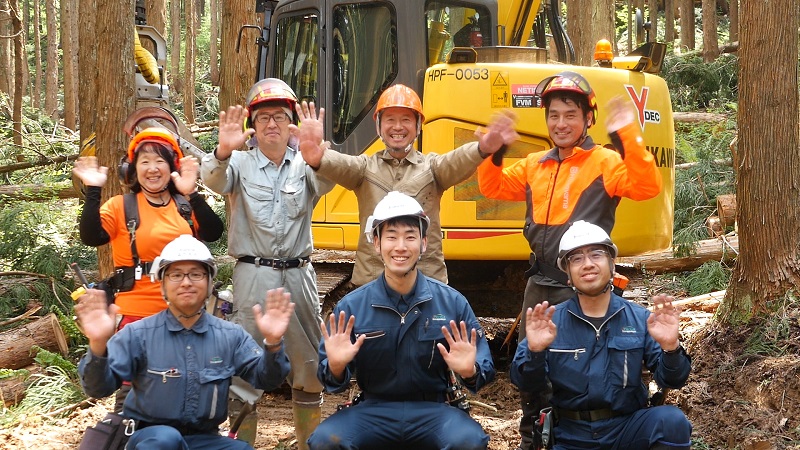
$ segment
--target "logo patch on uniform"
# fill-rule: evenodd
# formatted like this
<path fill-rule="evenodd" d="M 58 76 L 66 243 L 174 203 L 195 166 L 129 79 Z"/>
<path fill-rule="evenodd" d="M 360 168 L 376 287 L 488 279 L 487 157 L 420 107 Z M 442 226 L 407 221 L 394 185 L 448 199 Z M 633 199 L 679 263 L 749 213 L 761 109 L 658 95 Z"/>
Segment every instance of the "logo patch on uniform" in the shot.
<path fill-rule="evenodd" d="M 436 314 L 432 317 L 432 321 L 447 321 L 446 317 L 442 314 Z"/>
<path fill-rule="evenodd" d="M 622 328 L 622 333 L 636 333 L 636 328 L 632 326 L 626 326 Z"/>
<path fill-rule="evenodd" d="M 220 364 L 224 361 L 223 360 L 222 358 L 218 356 L 215 356 L 210 359 L 210 364 Z"/>

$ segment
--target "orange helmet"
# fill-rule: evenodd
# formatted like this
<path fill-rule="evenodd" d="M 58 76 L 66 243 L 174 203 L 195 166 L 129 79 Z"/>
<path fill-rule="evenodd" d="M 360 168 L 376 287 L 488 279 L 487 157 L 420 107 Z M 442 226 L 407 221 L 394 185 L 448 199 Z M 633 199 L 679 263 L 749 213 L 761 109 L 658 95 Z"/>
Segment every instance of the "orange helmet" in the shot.
<path fill-rule="evenodd" d="M 598 109 L 595 95 L 587 80 L 581 75 L 575 72 L 569 71 L 564 71 L 554 76 L 548 77 L 543 80 L 537 85 L 535 95 L 542 101 L 541 106 L 543 107 L 547 96 L 556 92 L 572 92 L 586 97 L 588 103 L 589 109 L 593 112 L 592 125 L 596 123 Z"/>
<path fill-rule="evenodd" d="M 150 127 L 141 131 L 133 136 L 128 147 L 127 156 L 128 162 L 131 163 L 135 160 L 135 153 L 139 146 L 146 142 L 154 142 L 165 146 L 173 150 L 175 166 L 179 168 L 179 160 L 183 157 L 183 153 L 176 139 L 173 134 L 165 129 L 156 127 Z"/>
<path fill-rule="evenodd" d="M 298 100 L 296 95 L 290 86 L 282 80 L 275 78 L 266 78 L 255 83 L 250 89 L 246 97 L 247 109 L 249 114 L 245 124 L 245 129 L 252 126 L 251 118 L 255 107 L 260 104 L 268 102 L 284 102 L 292 112 L 292 117 L 294 116 L 295 106 Z"/>
<path fill-rule="evenodd" d="M 402 84 L 392 85 L 382 93 L 378 101 L 375 113 L 372 119 L 377 120 L 382 111 L 388 108 L 394 107 L 398 107 L 410 109 L 417 114 L 420 125 L 424 120 L 424 116 L 420 99 L 414 90 Z"/>

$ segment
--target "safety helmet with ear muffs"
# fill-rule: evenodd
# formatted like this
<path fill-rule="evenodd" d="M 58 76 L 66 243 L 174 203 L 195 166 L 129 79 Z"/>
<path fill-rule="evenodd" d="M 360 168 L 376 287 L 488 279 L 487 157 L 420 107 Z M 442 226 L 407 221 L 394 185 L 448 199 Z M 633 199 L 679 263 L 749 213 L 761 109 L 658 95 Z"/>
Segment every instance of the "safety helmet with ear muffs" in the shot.
<path fill-rule="evenodd" d="M 126 155 L 122 158 L 118 167 L 118 175 L 123 183 L 130 184 L 134 181 L 130 177 L 130 165 L 134 163 L 136 154 L 141 145 L 145 143 L 155 143 L 165 147 L 171 151 L 173 158 L 173 164 L 176 171 L 180 166 L 180 161 L 183 157 L 183 153 L 174 135 L 166 129 L 155 127 L 149 127 L 135 134 L 130 141 Z"/>

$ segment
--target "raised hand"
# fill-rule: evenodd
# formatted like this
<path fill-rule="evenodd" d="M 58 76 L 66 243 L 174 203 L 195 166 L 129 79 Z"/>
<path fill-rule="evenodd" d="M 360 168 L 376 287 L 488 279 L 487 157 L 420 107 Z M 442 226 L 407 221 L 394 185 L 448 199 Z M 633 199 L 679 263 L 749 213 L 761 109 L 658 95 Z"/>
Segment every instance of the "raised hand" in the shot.
<path fill-rule="evenodd" d="M 216 159 L 223 160 L 228 159 L 234 150 L 243 146 L 244 144 L 255 132 L 254 128 L 249 128 L 245 131 L 243 127 L 245 121 L 249 114 L 247 110 L 240 105 L 228 107 L 227 111 L 220 111 L 218 145 L 215 155 Z"/>
<path fill-rule="evenodd" d="M 99 163 L 96 157 L 92 156 L 84 156 L 77 159 L 72 170 L 73 174 L 79 178 L 84 185 L 96 187 L 103 187 L 107 181 L 108 168 L 104 166 L 99 166 Z"/>
<path fill-rule="evenodd" d="M 526 337 L 528 341 L 528 347 L 531 352 L 540 352 L 546 350 L 549 345 L 554 341 L 557 335 L 557 328 L 552 319 L 555 310 L 555 306 L 549 306 L 549 302 L 545 301 L 537 305 L 533 308 L 529 308 L 526 312 Z"/>
<path fill-rule="evenodd" d="M 298 148 L 307 164 L 313 168 L 319 168 L 320 163 L 325 150 L 326 146 L 322 145 L 324 137 L 324 117 L 325 113 L 324 108 L 320 108 L 318 116 L 314 102 L 309 103 L 303 101 L 298 103 L 294 106 L 299 120 L 299 125 L 292 124 L 289 127 L 292 133 L 298 138 L 299 142 Z"/>
<path fill-rule="evenodd" d="M 351 316 L 346 320 L 344 311 L 341 311 L 337 320 L 335 314 L 330 314 L 329 319 L 329 324 L 330 332 L 323 320 L 320 324 L 329 368 L 334 377 L 338 380 L 342 380 L 344 375 L 344 371 L 346 367 L 355 357 L 366 338 L 363 334 L 357 337 L 355 343 L 351 342 L 351 337 L 355 321 L 355 316 Z"/>
<path fill-rule="evenodd" d="M 660 294 L 651 298 L 653 305 L 653 311 L 647 321 L 648 333 L 661 345 L 662 349 L 669 351 L 677 349 L 679 345 L 679 333 L 680 309 L 672 304 L 674 298 L 665 294 Z"/>
<path fill-rule="evenodd" d="M 635 121 L 636 117 L 632 102 L 626 101 L 620 96 L 615 96 L 607 103 L 606 118 L 606 128 L 609 133 L 616 131 Z"/>
<path fill-rule="evenodd" d="M 275 343 L 280 342 L 288 328 L 289 323 L 294 312 L 295 304 L 291 302 L 291 295 L 282 288 L 268 290 L 266 296 L 265 304 L 264 308 L 257 304 L 253 306 L 253 310 L 257 327 L 268 343 Z"/>
<path fill-rule="evenodd" d="M 516 141 L 519 136 L 515 129 L 516 123 L 518 118 L 513 111 L 507 109 L 498 114 L 494 115 L 491 122 L 485 130 L 480 128 L 475 130 L 475 135 L 479 140 L 480 149 L 483 153 L 492 154 L 496 152 L 504 145 L 510 145 Z"/>
<path fill-rule="evenodd" d="M 175 186 L 180 193 L 184 195 L 188 195 L 195 191 L 197 188 L 196 182 L 198 178 L 199 168 L 199 163 L 195 157 L 191 156 L 187 156 L 180 159 L 180 172 L 176 171 L 171 173 L 171 177 Z"/>
<path fill-rule="evenodd" d="M 89 339 L 89 345 L 92 353 L 98 356 L 103 356 L 106 352 L 106 344 L 116 331 L 116 315 L 119 309 L 117 305 L 113 304 L 109 306 L 107 303 L 106 294 L 104 290 L 88 289 L 86 293 L 80 297 L 74 308 L 81 330 L 85 336 Z"/>
<path fill-rule="evenodd" d="M 468 333 L 466 327 L 466 323 L 462 320 L 458 326 L 455 321 L 451 320 L 450 323 L 451 334 L 447 327 L 442 326 L 442 330 L 445 340 L 448 344 L 446 348 L 442 343 L 438 343 L 437 346 L 448 367 L 463 378 L 468 378 L 475 375 L 475 366 L 477 350 L 477 334 L 474 328 Z"/>

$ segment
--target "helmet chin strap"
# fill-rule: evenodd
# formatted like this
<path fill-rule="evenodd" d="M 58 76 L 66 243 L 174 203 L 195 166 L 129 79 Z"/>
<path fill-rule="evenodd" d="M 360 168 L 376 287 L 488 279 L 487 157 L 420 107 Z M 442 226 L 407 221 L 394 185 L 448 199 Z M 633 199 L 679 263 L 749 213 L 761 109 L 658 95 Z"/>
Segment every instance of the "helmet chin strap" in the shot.
<path fill-rule="evenodd" d="M 603 289 L 595 293 L 590 293 L 582 291 L 573 285 L 572 287 L 573 291 L 580 295 L 592 297 L 596 297 L 600 295 L 604 294 L 613 288 L 613 277 L 609 281 L 604 287 Z"/>
<path fill-rule="evenodd" d="M 574 142 L 568 147 L 558 147 L 561 148 L 572 148 L 577 147 L 580 145 L 584 142 L 588 135 L 588 123 L 590 122 L 586 121 L 584 125 L 582 135 Z"/>

